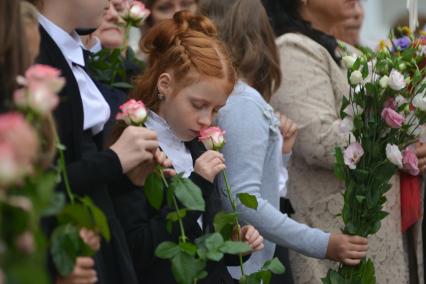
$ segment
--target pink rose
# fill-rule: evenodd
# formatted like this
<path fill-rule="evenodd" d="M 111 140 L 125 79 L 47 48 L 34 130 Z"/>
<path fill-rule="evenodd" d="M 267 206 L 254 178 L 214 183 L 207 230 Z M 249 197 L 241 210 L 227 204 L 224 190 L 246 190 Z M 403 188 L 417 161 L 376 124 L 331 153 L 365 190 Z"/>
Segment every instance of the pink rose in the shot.
<path fill-rule="evenodd" d="M 25 77 L 18 76 L 17 82 L 24 87 L 15 92 L 14 97 L 14 101 L 17 106 L 23 108 L 28 108 L 42 115 L 49 113 L 56 107 L 59 102 L 57 94 L 63 87 L 65 83 L 65 79 L 60 77 L 60 71 L 50 66 L 37 64 L 30 67 L 25 73 Z"/>
<path fill-rule="evenodd" d="M 225 131 L 221 130 L 219 127 L 210 127 L 201 130 L 199 139 L 204 145 L 207 150 L 213 150 L 217 151 L 223 148 L 225 141 L 224 137 Z"/>
<path fill-rule="evenodd" d="M 403 161 L 403 169 L 409 173 L 411 175 L 416 176 L 419 174 L 418 161 L 417 157 L 414 152 L 414 151 L 408 148 L 402 152 L 403 158 L 402 163 Z"/>
<path fill-rule="evenodd" d="M 7 143 L 0 143 L 0 188 L 8 186 L 17 182 L 21 177 L 21 171 L 17 162 L 14 154 L 13 147 Z"/>
<path fill-rule="evenodd" d="M 39 148 L 39 143 L 37 134 L 31 126 L 26 122 L 21 114 L 13 112 L 0 115 L 0 144 L 3 145 L 2 148 L 3 153 L 8 157 L 13 157 L 14 161 L 19 167 L 23 174 L 29 173 L 32 169 L 32 165 L 36 160 Z M 2 159 L 4 155 L 0 155 L 0 159 Z"/>
<path fill-rule="evenodd" d="M 62 89 L 65 84 L 65 78 L 60 77 L 61 73 L 60 70 L 47 65 L 36 64 L 32 66 L 27 70 L 25 74 L 25 78 L 18 78 L 18 82 L 26 86 L 30 89 L 36 89 L 41 86 L 52 92 L 57 93 Z M 24 79 L 24 81 L 21 80 Z"/>
<path fill-rule="evenodd" d="M 28 89 L 24 88 L 16 90 L 14 94 L 14 101 L 17 106 L 21 108 L 29 108 L 42 116 L 51 112 L 55 109 L 59 102 L 59 98 L 58 98 L 57 94 L 40 85 L 38 88 Z"/>
<path fill-rule="evenodd" d="M 405 120 L 404 116 L 396 112 L 396 111 L 389 107 L 385 107 L 382 112 L 381 115 L 382 118 L 386 123 L 389 127 L 394 128 L 400 128 Z"/>
<path fill-rule="evenodd" d="M 357 143 L 352 143 L 345 149 L 344 154 L 344 163 L 351 169 L 356 169 L 356 165 L 364 154 L 364 151 L 361 144 Z"/>
<path fill-rule="evenodd" d="M 146 18 L 151 14 L 150 10 L 146 8 L 144 4 L 138 1 L 132 1 L 127 8 L 121 15 L 124 21 L 128 23 L 129 25 L 137 27 L 141 25 Z"/>
<path fill-rule="evenodd" d="M 17 249 L 22 252 L 26 254 L 31 254 L 35 249 L 35 243 L 34 238 L 31 232 L 30 231 L 26 231 L 19 236 L 18 237 L 15 242 Z"/>
<path fill-rule="evenodd" d="M 119 107 L 121 111 L 121 113 L 116 114 L 116 119 L 124 121 L 127 125 L 129 125 L 142 126 L 145 121 L 146 121 L 147 117 L 147 111 L 143 102 L 141 101 L 137 101 L 133 99 L 131 99 L 126 102 Z"/>

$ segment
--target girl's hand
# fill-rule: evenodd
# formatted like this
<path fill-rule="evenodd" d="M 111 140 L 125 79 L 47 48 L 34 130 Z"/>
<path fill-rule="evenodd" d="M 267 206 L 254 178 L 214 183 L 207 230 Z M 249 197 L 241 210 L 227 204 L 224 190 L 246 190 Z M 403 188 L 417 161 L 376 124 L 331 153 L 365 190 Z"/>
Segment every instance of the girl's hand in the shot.
<path fill-rule="evenodd" d="M 101 243 L 101 239 L 99 234 L 91 230 L 85 228 L 81 228 L 79 234 L 80 232 L 80 236 L 85 243 L 94 251 L 98 251 L 100 249 Z"/>
<path fill-rule="evenodd" d="M 347 265 L 355 266 L 359 264 L 362 258 L 367 255 L 368 245 L 368 239 L 358 236 L 351 236 L 343 234 L 331 234 L 328 245 L 327 251 L 326 258 L 332 260 L 345 263 Z"/>
<path fill-rule="evenodd" d="M 153 161 L 149 161 L 142 163 L 138 166 L 127 173 L 128 178 L 132 181 L 132 183 L 138 186 L 143 186 L 147 177 L 155 168 L 157 164 L 161 165 L 164 169 L 164 173 L 168 176 L 172 176 L 176 174 L 175 170 L 168 168 L 172 166 L 172 163 L 170 159 L 168 159 L 164 152 L 161 151 L 157 148 L 153 157 Z"/>
<path fill-rule="evenodd" d="M 217 174 L 224 170 L 226 167 L 224 163 L 225 161 L 223 156 L 220 152 L 209 150 L 204 153 L 196 160 L 194 170 L 197 174 L 201 176 L 205 179 L 212 183 Z"/>
<path fill-rule="evenodd" d="M 253 226 L 249 225 L 244 225 L 246 226 L 241 227 L 241 241 L 245 242 L 251 247 L 252 251 L 253 252 L 262 250 L 264 247 L 263 241 L 263 237 L 260 234 Z M 234 230 L 232 237 L 232 240 L 237 241 L 239 240 L 238 235 L 238 230 Z"/>
<path fill-rule="evenodd" d="M 153 162 L 154 156 L 159 146 L 156 133 L 155 132 L 143 127 L 129 126 L 123 132 L 119 138 L 110 148 L 112 150 L 116 153 L 121 163 L 123 169 L 123 173 L 127 173 L 139 165 L 146 163 Z"/>
<path fill-rule="evenodd" d="M 284 115 L 280 115 L 281 128 L 280 126 L 282 137 L 283 135 L 284 141 L 282 150 L 283 154 L 287 154 L 291 152 L 295 142 L 297 136 L 298 128 L 296 124 L 290 119 Z"/>
<path fill-rule="evenodd" d="M 94 264 L 95 264 L 93 259 L 89 257 L 77 257 L 73 272 L 68 276 L 64 278 L 62 277 L 57 277 L 55 284 L 90 284 L 98 282 L 96 270 L 95 272 L 94 268 Z"/>

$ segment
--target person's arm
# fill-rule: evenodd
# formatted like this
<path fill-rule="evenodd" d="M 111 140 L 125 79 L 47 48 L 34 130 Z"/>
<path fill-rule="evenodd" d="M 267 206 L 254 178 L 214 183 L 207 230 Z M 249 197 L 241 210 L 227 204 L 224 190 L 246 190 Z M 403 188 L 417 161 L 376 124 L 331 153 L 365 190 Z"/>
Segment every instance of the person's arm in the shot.
<path fill-rule="evenodd" d="M 295 250 L 306 255 L 318 258 L 325 258 L 329 238 L 329 234 L 296 222 L 291 219 L 285 214 L 283 214 L 263 197 L 265 193 L 261 192 L 263 167 L 266 157 L 269 135 L 269 125 L 265 119 L 262 108 L 249 99 L 240 98 L 235 99 L 220 113 L 218 122 L 221 128 L 225 130 L 227 142 L 223 150 L 227 167 L 228 180 L 234 197 L 239 193 L 248 193 L 256 196 L 258 203 L 257 211 L 250 209 L 239 203 L 237 209 L 243 221 L 254 226 L 266 239 L 278 244 Z M 219 180 L 220 186 L 224 188 L 223 180 Z M 274 189 L 274 190 L 278 199 L 278 189 Z"/>
<path fill-rule="evenodd" d="M 70 186 L 74 193 L 81 195 L 87 194 L 86 190 L 92 187 L 96 188 L 99 184 L 103 184 L 119 180 L 123 174 L 123 170 L 119 159 L 115 152 L 109 149 L 100 152 L 92 153 L 84 156 L 80 161 L 66 164 Z M 63 182 L 60 186 L 63 187 Z"/>
<path fill-rule="evenodd" d="M 283 72 L 283 83 L 270 102 L 276 110 L 287 116 L 295 122 L 299 128 L 297 142 L 293 150 L 296 155 L 303 158 L 308 164 L 331 169 L 335 161 L 334 154 L 336 146 L 344 146 L 348 139 L 348 134 L 343 133 L 339 127 L 341 121 L 339 117 L 340 106 L 333 89 L 329 64 L 336 64 L 326 59 L 329 55 L 327 51 L 314 43 L 300 36 L 295 36 L 285 40 L 281 48 L 281 65 Z M 349 93 L 349 86 L 341 88 L 340 92 Z M 342 75 L 342 80 L 346 80 L 346 76 Z"/>

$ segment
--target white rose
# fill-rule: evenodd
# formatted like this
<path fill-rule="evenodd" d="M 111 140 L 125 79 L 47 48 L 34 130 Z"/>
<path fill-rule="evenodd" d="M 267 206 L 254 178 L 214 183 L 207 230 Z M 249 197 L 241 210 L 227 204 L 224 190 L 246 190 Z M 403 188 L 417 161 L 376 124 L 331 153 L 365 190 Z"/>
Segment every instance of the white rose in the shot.
<path fill-rule="evenodd" d="M 426 100 L 425 93 L 420 93 L 422 94 L 418 94 L 414 97 L 412 102 L 413 106 L 423 111 L 426 111 Z"/>
<path fill-rule="evenodd" d="M 408 130 L 408 134 L 412 135 L 417 136 L 420 134 L 419 121 L 420 120 L 416 117 L 414 112 L 411 112 L 406 116 L 404 124 L 409 126 Z"/>
<path fill-rule="evenodd" d="M 363 80 L 362 73 L 358 70 L 356 70 L 352 72 L 350 76 L 350 81 L 351 85 L 356 85 L 360 84 Z"/>
<path fill-rule="evenodd" d="M 348 69 L 350 69 L 356 61 L 358 59 L 354 56 L 352 56 L 346 55 L 348 56 L 344 56 L 342 59 L 344 66 Z"/>
<path fill-rule="evenodd" d="M 339 128 L 341 132 L 346 134 L 352 132 L 354 127 L 353 121 L 351 117 L 348 116 L 341 120 L 339 124 Z"/>
<path fill-rule="evenodd" d="M 406 97 L 405 99 L 403 96 L 399 95 L 395 97 L 395 103 L 397 107 L 399 107 L 406 103 L 407 103 Z"/>
<path fill-rule="evenodd" d="M 396 166 L 401 169 L 403 167 L 402 160 L 403 159 L 402 154 L 399 149 L 398 146 L 391 144 L 387 144 L 386 149 L 386 156 L 389 161 Z"/>
<path fill-rule="evenodd" d="M 389 87 L 393 90 L 398 91 L 404 88 L 405 88 L 406 84 L 404 77 L 400 72 L 394 69 L 390 72 L 388 83 Z"/>
<path fill-rule="evenodd" d="M 389 77 L 385 75 L 386 76 L 384 76 L 380 79 L 379 83 L 381 87 L 381 88 L 386 89 L 388 85 Z"/>
<path fill-rule="evenodd" d="M 350 104 L 342 111 L 344 112 L 349 116 L 353 118 L 355 115 L 359 115 L 363 113 L 363 108 L 360 106 L 354 103 L 355 104 Z"/>

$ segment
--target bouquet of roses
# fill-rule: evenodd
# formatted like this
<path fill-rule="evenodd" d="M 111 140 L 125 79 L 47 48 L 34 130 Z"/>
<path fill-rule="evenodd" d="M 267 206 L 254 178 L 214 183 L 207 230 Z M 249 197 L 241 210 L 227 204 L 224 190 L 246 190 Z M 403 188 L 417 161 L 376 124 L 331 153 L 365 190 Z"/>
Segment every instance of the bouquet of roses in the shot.
<path fill-rule="evenodd" d="M 344 149 L 336 147 L 335 175 L 345 183 L 344 206 L 341 215 L 344 225 L 343 233 L 367 237 L 378 232 L 382 221 L 388 214 L 382 209 L 386 199 L 385 194 L 391 187 L 390 180 L 400 169 L 414 175 L 419 175 L 418 163 L 413 144 L 420 139 L 426 139 L 426 82 L 425 78 L 426 72 L 421 66 L 425 60 L 424 38 L 417 39 L 411 34 L 384 42 L 381 49 L 376 52 L 365 50 L 361 56 L 346 55 L 341 59 L 348 69 L 347 75 L 350 86 L 349 96 L 344 98 L 340 114 L 342 131 L 348 132 L 349 140 L 348 144 Z M 330 270 L 323 283 L 376 283 L 373 261 L 364 259 L 360 266 L 352 268 L 341 265 L 337 271 Z"/>

